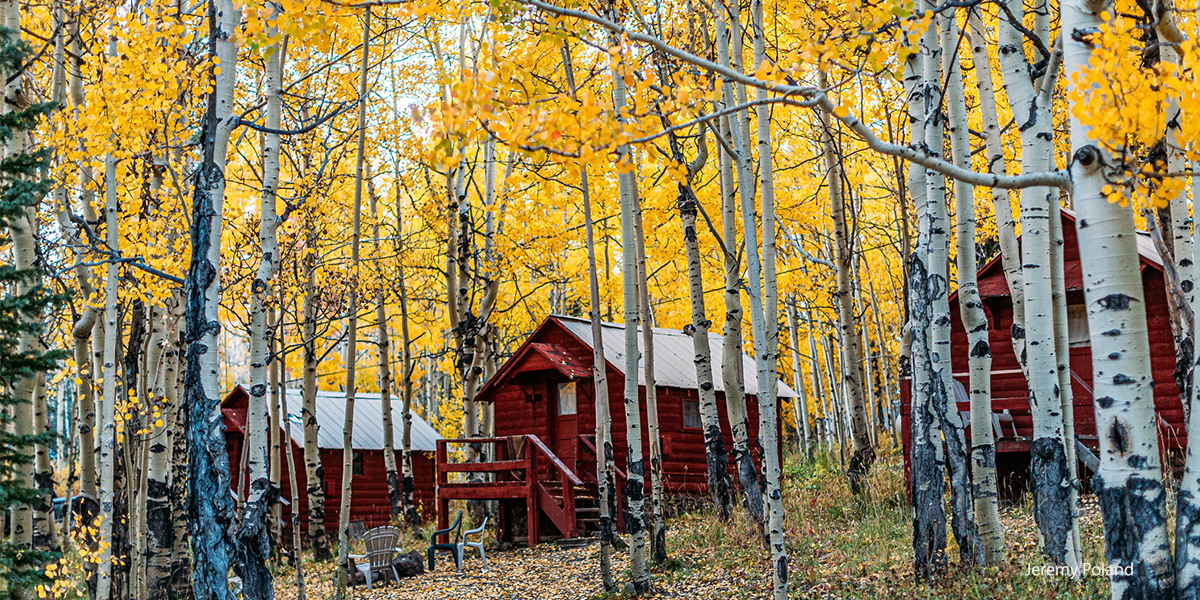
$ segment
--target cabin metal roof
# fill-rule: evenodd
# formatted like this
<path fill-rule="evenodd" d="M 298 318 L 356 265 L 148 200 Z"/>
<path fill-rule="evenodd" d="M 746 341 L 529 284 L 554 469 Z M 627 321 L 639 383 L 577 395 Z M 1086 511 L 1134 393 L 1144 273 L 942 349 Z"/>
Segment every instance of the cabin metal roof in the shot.
<path fill-rule="evenodd" d="M 382 450 L 384 446 L 384 430 L 382 424 L 382 406 L 380 393 L 360 393 L 355 394 L 352 445 L 355 450 Z M 318 426 L 318 447 L 322 449 L 342 449 L 345 412 L 345 391 L 318 391 L 316 395 L 316 415 Z M 436 451 L 436 441 L 443 437 L 417 414 L 411 411 L 411 451 Z M 289 411 L 288 419 L 293 425 L 290 429 L 294 440 L 302 446 L 304 442 L 303 435 L 303 422 L 300 415 L 303 401 L 301 390 L 289 389 L 287 398 Z M 393 440 L 395 448 L 399 449 L 403 439 L 402 402 L 398 397 L 392 396 L 392 409 Z"/>
<path fill-rule="evenodd" d="M 654 374 L 657 387 L 671 387 L 683 389 L 698 389 L 692 336 L 678 330 L 653 327 L 654 361 Z M 625 356 L 624 324 L 607 322 L 602 322 L 602 341 L 606 361 L 624 376 Z M 562 315 L 553 315 L 549 318 L 557 321 L 590 349 L 594 348 L 591 321 Z M 723 339 L 720 334 L 708 332 L 715 389 L 724 392 L 722 375 Z M 756 367 L 753 357 L 739 352 L 742 357 L 743 375 L 746 394 L 757 395 Z M 783 382 L 777 381 L 777 396 L 787 398 L 797 397 L 795 391 Z M 645 385 L 643 362 L 639 358 L 639 385 Z M 643 336 L 639 332 L 638 339 L 639 354 L 644 352 Z"/>

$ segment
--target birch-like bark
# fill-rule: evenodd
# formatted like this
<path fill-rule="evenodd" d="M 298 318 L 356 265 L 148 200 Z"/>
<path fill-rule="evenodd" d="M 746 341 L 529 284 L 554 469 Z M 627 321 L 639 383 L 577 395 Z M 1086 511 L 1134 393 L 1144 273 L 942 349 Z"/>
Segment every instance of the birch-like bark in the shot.
<path fill-rule="evenodd" d="M 178 304 L 177 299 L 168 310 L 163 310 L 164 343 L 161 362 L 161 374 L 155 378 L 152 396 L 156 401 L 161 400 L 165 406 L 162 416 L 162 424 L 155 423 L 149 446 L 145 516 L 147 539 L 146 589 L 151 600 L 162 600 L 170 597 L 171 565 L 175 533 L 170 502 L 172 458 L 171 433 L 176 430 L 179 413 L 175 408 L 179 403 L 178 390 L 179 354 L 177 327 L 180 316 L 174 304 Z"/>
<path fill-rule="evenodd" d="M 862 492 L 866 477 L 875 458 L 863 388 L 865 381 L 863 376 L 861 338 L 854 303 L 851 272 L 854 249 L 847 223 L 846 204 L 843 196 L 841 164 L 835 152 L 832 126 L 828 114 L 821 112 L 823 156 L 826 170 L 826 181 L 828 185 L 835 242 L 834 249 L 838 308 L 837 312 L 843 362 L 843 383 L 846 390 L 845 399 L 849 417 L 851 442 L 854 449 L 846 474 L 851 492 L 856 495 Z M 822 72 L 820 79 L 822 88 L 828 86 Z"/>
<path fill-rule="evenodd" d="M 280 168 L 280 134 L 265 132 L 261 137 L 262 189 L 260 201 L 259 242 L 261 257 L 251 288 L 249 314 L 250 325 L 249 340 L 250 369 L 248 387 L 245 447 L 249 486 L 237 531 L 236 570 L 242 578 L 244 595 L 249 600 L 270 600 L 274 596 L 271 572 L 266 565 L 271 550 L 271 430 L 278 431 L 278 421 L 270 420 L 269 394 L 274 394 L 270 384 L 272 325 L 268 323 L 273 281 L 280 265 L 277 231 L 280 220 L 276 207 Z M 265 58 L 266 127 L 275 131 L 280 130 L 283 57 L 281 41 L 268 48 Z"/>
<path fill-rule="evenodd" d="M 412 376 L 413 370 L 409 321 L 408 298 L 402 250 L 404 237 L 403 216 L 399 181 L 399 167 L 397 167 L 396 205 L 395 212 L 397 221 L 396 228 L 397 279 L 400 309 L 403 370 L 402 401 L 401 477 L 400 486 L 404 511 L 404 519 L 412 530 L 419 531 L 421 524 L 421 516 L 414 503 L 415 480 L 412 463 L 411 432 L 413 408 L 412 403 Z"/>
<path fill-rule="evenodd" d="M 102 397 L 99 410 L 100 436 L 100 499 L 99 568 L 96 587 L 96 599 L 105 600 L 113 596 L 113 540 L 115 491 L 114 487 L 115 465 L 115 402 L 117 395 L 117 358 L 119 266 L 116 262 L 109 260 L 106 271 L 102 382 Z M 107 249 L 111 252 L 117 252 L 119 248 L 119 220 L 116 175 L 116 161 L 110 153 L 105 159 L 105 237 Z M 20 524 L 14 509 L 14 533 Z"/>
<path fill-rule="evenodd" d="M 653 330 L 654 325 L 649 300 L 647 266 L 641 202 L 636 186 L 633 186 L 634 223 L 638 268 L 638 300 L 643 349 L 641 362 L 645 384 L 645 398 L 647 413 L 647 432 L 650 453 L 651 506 L 650 510 L 651 526 L 651 559 L 657 563 L 667 559 L 665 540 L 666 530 L 663 512 L 662 451 L 657 405 L 657 387 L 654 375 Z"/>
<path fill-rule="evenodd" d="M 613 516 L 610 506 L 616 503 L 613 491 L 615 477 L 614 470 L 606 360 L 603 343 L 593 343 L 593 359 L 592 366 L 595 424 L 597 500 L 599 509 L 600 545 L 600 566 L 601 580 L 606 592 L 611 592 L 617 589 L 612 575 L 611 558 L 611 547 L 614 535 Z M 589 271 L 589 316 L 593 340 L 602 340 L 601 301 L 597 265 L 594 226 L 591 209 L 590 189 L 586 165 L 580 165 L 580 186 L 582 197 Z M 570 48 L 564 41 L 562 52 L 565 74 L 572 99 L 576 99 L 576 85 Z"/>
<path fill-rule="evenodd" d="M 390 344 L 386 306 L 386 294 L 383 275 L 380 267 L 381 243 L 380 229 L 381 221 L 376 190 L 368 165 L 367 182 L 369 212 L 372 218 L 372 235 L 378 280 L 375 297 L 376 327 L 378 362 L 377 373 L 381 402 L 381 423 L 383 430 L 383 453 L 387 484 L 389 504 L 393 521 L 400 521 L 404 515 L 404 500 L 396 461 L 392 409 L 392 383 L 390 363 Z"/>
<path fill-rule="evenodd" d="M 1107 157 L 1090 137 L 1090 129 L 1070 112 L 1071 170 L 1074 203 L 1081 226 L 1078 230 L 1081 263 L 1093 363 L 1094 404 L 1100 447 L 1100 465 L 1092 483 L 1102 512 L 1105 530 L 1105 553 L 1109 564 L 1112 598 L 1165 598 L 1173 595 L 1174 574 L 1167 528 L 1166 497 L 1158 442 L 1145 302 L 1132 208 L 1108 201 L 1103 192 Z M 1101 12 L 1108 8 L 1107 1 L 1067 0 L 1061 4 L 1061 25 L 1064 31 L 1090 31 L 1102 26 Z M 1075 83 L 1092 56 L 1091 48 L 1082 36 L 1063 36 L 1065 80 L 1071 93 L 1083 92 Z"/>
<path fill-rule="evenodd" d="M 724 257 L 725 277 L 725 301 L 726 313 L 723 334 L 722 376 L 733 445 L 732 456 L 738 467 L 738 482 L 743 494 L 743 504 L 749 514 L 760 526 L 764 524 L 763 499 L 750 449 L 748 418 L 746 407 L 742 352 L 743 351 L 740 259 L 728 250 Z M 719 158 L 722 201 L 723 238 L 726 249 L 737 248 L 737 230 L 738 194 L 741 187 L 751 185 L 752 175 L 746 176 L 744 166 L 735 162 L 743 160 L 723 151 L 718 153 Z M 721 4 L 717 14 L 716 38 L 719 64 L 728 67 L 730 63 L 730 34 L 725 5 Z M 743 147 L 741 134 L 735 131 L 739 119 L 723 116 L 720 120 L 720 134 L 726 142 L 723 148 L 732 147 L 736 138 L 738 147 Z M 725 107 L 735 106 L 735 99 L 727 81 L 722 87 Z M 736 185 L 734 178 L 735 167 L 740 171 Z"/>
<path fill-rule="evenodd" d="M 794 297 L 787 302 L 787 312 L 793 376 L 793 383 L 797 396 L 793 398 L 793 410 L 802 454 L 807 458 L 812 458 L 812 449 L 809 437 L 809 425 L 808 402 L 804 384 L 800 357 L 798 329 L 798 315 Z"/>
<path fill-rule="evenodd" d="M 1054 339 L 1053 278 L 1050 232 L 1051 206 L 1054 195 L 1049 187 L 1024 188 L 1020 193 L 1022 236 L 1020 247 L 1023 276 L 1025 355 L 1025 369 L 1028 376 L 1034 438 L 1031 448 L 1031 470 L 1035 515 L 1042 538 L 1042 551 L 1053 563 L 1076 567 L 1080 559 L 1072 538 L 1072 512 L 1070 508 L 1070 477 L 1059 383 L 1058 362 Z M 1053 167 L 1050 103 L 1039 98 L 1029 72 L 1028 62 L 1023 51 L 1024 37 L 1008 20 L 1001 18 L 999 26 L 1000 43 L 1014 51 L 1001 53 L 1005 89 L 1020 129 L 1022 142 L 1022 170 L 1031 172 Z M 1047 9 L 1041 0 L 1035 6 L 1035 33 L 1045 41 L 1049 31 L 1043 28 L 1039 15 Z M 1018 20 L 1024 13 L 1021 3 L 1009 1 L 1008 8 Z"/>
<path fill-rule="evenodd" d="M 1195 349 L 1194 342 L 1195 274 L 1192 233 L 1193 217 L 1191 213 L 1186 183 L 1172 199 L 1168 208 L 1171 216 L 1171 232 L 1164 231 L 1163 236 L 1172 236 L 1171 247 L 1175 265 L 1175 277 L 1184 307 L 1181 330 L 1176 337 L 1176 379 L 1183 398 L 1191 398 L 1193 394 L 1193 376 Z M 1178 105 L 1178 98 L 1171 96 L 1167 108 L 1167 126 L 1163 142 L 1167 158 L 1166 171 L 1176 173 L 1187 171 L 1188 161 L 1178 140 L 1184 116 Z M 1160 43 L 1160 62 L 1180 66 L 1181 62 L 1177 47 L 1169 43 Z M 1167 27 L 1159 25 L 1159 34 L 1164 41 L 1176 43 L 1184 41 L 1173 24 Z M 1190 402 L 1184 402 L 1186 422 L 1190 422 Z M 1174 23 L 1174 17 L 1169 13 L 1159 20 Z M 1156 5 L 1156 10 L 1164 10 L 1160 5 Z"/>
<path fill-rule="evenodd" d="M 302 417 L 304 437 L 304 461 L 305 465 L 308 523 L 308 542 L 316 561 L 327 561 L 331 556 L 325 524 L 325 506 L 324 473 L 318 445 L 318 423 L 316 418 L 317 372 L 318 359 L 316 341 L 316 304 L 318 300 L 316 294 L 316 255 L 314 251 L 305 253 L 302 259 L 302 270 L 304 277 L 303 324 L 302 336 L 303 356 L 302 393 Z M 306 247 L 315 249 L 319 236 L 311 220 L 307 223 Z"/>
<path fill-rule="evenodd" d="M 999 519 L 994 440 L 991 404 L 991 373 L 992 357 L 989 342 L 989 324 L 978 287 L 975 243 L 976 225 L 974 187 L 966 183 L 954 181 L 956 256 L 960 315 L 968 340 L 968 355 L 971 438 L 970 452 L 973 472 L 974 521 L 969 526 L 978 533 L 971 539 L 979 544 L 969 552 L 974 564 L 998 564 L 1004 561 L 1003 529 Z M 954 17 L 943 21 L 941 40 L 945 66 L 945 92 L 952 162 L 969 169 L 971 162 L 966 100 L 958 48 L 959 31 Z"/>
<path fill-rule="evenodd" d="M 1070 485 L 1068 493 L 1068 507 L 1071 517 L 1071 532 L 1069 552 L 1073 552 L 1075 563 L 1082 563 L 1082 549 L 1080 535 L 1078 493 L 1079 484 L 1074 417 L 1074 402 L 1070 361 L 1068 322 L 1064 270 L 1064 250 L 1065 242 L 1062 231 L 1060 206 L 1057 191 L 1053 189 L 1050 207 L 1051 269 L 1052 287 L 1052 299 L 1055 316 L 1054 332 L 1057 374 L 1061 405 L 1064 435 L 1064 446 Z"/>
<path fill-rule="evenodd" d="M 952 528 L 958 544 L 963 564 L 976 564 L 979 560 L 979 541 L 975 530 L 965 435 L 953 397 L 947 263 L 949 254 L 948 243 L 949 224 L 946 207 L 946 177 L 928 168 L 926 172 L 928 235 L 928 299 L 931 303 L 929 353 L 935 376 L 940 378 L 940 385 L 934 387 L 933 406 L 938 415 L 946 445 L 946 458 L 951 484 Z M 943 61 L 942 40 L 950 36 L 952 48 L 957 30 L 952 19 L 943 16 L 934 19 L 923 39 L 926 119 L 924 125 L 926 151 L 940 156 L 944 141 L 942 108 L 939 102 L 943 98 L 942 81 L 942 63 L 957 64 L 955 60 Z"/>
<path fill-rule="evenodd" d="M 805 317 L 806 334 L 808 339 L 811 378 L 816 407 L 820 409 L 820 417 L 816 419 L 819 427 L 818 439 L 822 440 L 827 449 L 832 443 L 831 434 L 829 428 L 827 396 L 824 392 L 820 376 L 821 368 L 816 341 L 814 337 L 814 325 L 811 309 L 806 306 Z"/>
<path fill-rule="evenodd" d="M 187 409 L 182 400 L 185 396 L 184 384 L 186 378 L 179 376 L 187 371 L 184 356 L 186 345 L 186 335 L 183 322 L 185 307 L 181 297 L 173 309 L 176 327 L 172 333 L 177 365 L 175 377 L 175 403 L 170 408 L 173 414 L 173 425 L 169 433 L 169 442 L 171 454 L 170 492 L 169 499 L 174 532 L 170 554 L 171 565 L 169 582 L 171 590 L 168 594 L 175 598 L 187 597 L 191 590 L 191 558 L 189 550 L 188 524 L 187 513 L 189 506 L 187 473 L 189 468 L 189 454 L 187 446 Z"/>
<path fill-rule="evenodd" d="M 771 111 L 761 107 L 756 112 L 762 223 L 762 289 L 752 299 L 752 315 L 758 307 L 760 328 L 755 329 L 755 346 L 759 358 L 757 366 L 758 373 L 759 437 L 761 441 L 762 467 L 765 483 L 767 529 L 772 567 L 773 595 L 778 600 L 785 600 L 788 595 L 788 566 L 784 535 L 784 512 L 781 487 L 782 469 L 779 453 L 778 404 L 777 400 L 778 326 L 779 313 L 776 268 L 776 224 L 771 132 Z M 763 0 L 751 0 L 754 66 L 756 70 L 767 64 Z M 752 291 L 756 286 L 757 248 L 748 253 Z M 749 232 L 754 226 L 754 219 L 745 217 L 754 209 L 743 205 L 743 227 Z M 760 101 L 766 100 L 769 92 L 758 87 L 755 97 Z M 746 238 L 748 249 L 752 238 L 748 232 Z M 749 153 L 748 143 L 743 151 Z M 870 460 L 864 460 L 868 468 Z"/>
<path fill-rule="evenodd" d="M 650 590 L 650 573 L 646 566 L 645 464 L 642 451 L 642 439 L 638 377 L 640 352 L 637 337 L 639 320 L 638 269 L 636 252 L 623 252 L 622 264 L 624 313 L 625 373 L 624 397 L 627 449 L 625 496 L 627 505 L 626 530 L 629 535 L 630 571 L 635 594 L 644 594 Z M 618 181 L 622 234 L 622 248 L 636 248 L 636 232 L 635 197 L 637 193 L 634 157 L 628 144 L 618 147 Z M 626 108 L 626 91 L 623 70 L 630 68 L 623 60 L 612 67 L 614 108 L 623 124 L 628 119 L 623 113 Z M 610 10 L 615 12 L 615 6 L 610 4 Z"/>
<path fill-rule="evenodd" d="M 234 36 L 240 24 L 241 13 L 231 0 L 212 0 L 208 8 L 210 54 L 220 60 L 220 71 L 214 73 L 213 92 L 209 94 L 200 137 L 202 159 L 195 176 L 191 230 L 192 253 L 187 282 L 186 330 L 188 339 L 184 401 L 188 407 L 189 489 L 190 504 L 189 519 L 193 560 L 193 593 L 196 600 L 223 600 L 228 594 L 230 527 L 234 511 L 230 490 L 229 468 L 220 410 L 221 392 L 218 363 L 221 241 L 226 154 L 233 125 L 234 87 L 236 83 L 237 48 Z"/>
<path fill-rule="evenodd" d="M 292 534 L 292 565 L 295 570 L 296 600 L 306 600 L 306 589 L 302 556 L 301 529 L 301 521 L 299 509 L 299 493 L 293 451 L 292 424 L 289 415 L 286 363 L 287 348 L 284 323 L 285 319 L 283 289 L 278 289 L 280 311 L 278 325 L 278 345 L 280 349 L 280 355 L 277 360 L 279 365 L 280 375 L 277 381 L 279 388 L 278 393 L 281 403 L 281 413 L 282 419 L 279 423 L 284 429 L 283 441 L 284 457 L 289 484 L 290 514 L 290 527 Z"/>
<path fill-rule="evenodd" d="M 357 150 L 350 253 L 351 270 L 347 304 L 347 341 L 345 383 L 345 413 L 343 433 L 341 498 L 339 512 L 338 535 L 338 566 L 336 596 L 338 600 L 344 600 L 351 573 L 349 569 L 349 531 L 353 468 L 353 438 L 357 351 L 358 303 L 361 233 L 361 215 L 365 168 L 367 81 L 371 16 L 371 10 L 369 6 L 364 10 L 362 54 L 359 76 L 357 131 Z"/>
<path fill-rule="evenodd" d="M 934 396 L 939 393 L 944 397 L 946 390 L 941 387 L 941 378 L 935 375 L 930 357 L 930 310 L 928 261 L 930 240 L 927 198 L 926 172 L 923 167 L 910 162 L 907 175 L 907 187 L 917 212 L 918 238 L 908 268 L 910 287 L 908 302 L 912 373 L 911 438 L 911 468 L 910 495 L 914 516 L 913 546 L 914 550 L 914 571 L 919 580 L 932 580 L 941 574 L 946 564 L 945 550 L 946 542 L 944 502 L 945 470 L 940 424 L 934 405 Z M 924 132 L 926 115 L 921 54 L 913 52 L 906 61 L 903 74 L 912 144 L 920 143 Z"/>

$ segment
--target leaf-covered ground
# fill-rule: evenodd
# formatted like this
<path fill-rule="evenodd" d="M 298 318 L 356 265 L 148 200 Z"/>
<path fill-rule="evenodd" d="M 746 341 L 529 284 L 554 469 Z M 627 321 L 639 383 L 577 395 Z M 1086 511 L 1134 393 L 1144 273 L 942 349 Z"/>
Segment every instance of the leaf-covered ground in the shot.
<path fill-rule="evenodd" d="M 785 468 L 786 527 L 793 597 L 821 599 L 898 598 L 965 600 L 988 598 L 1041 599 L 1107 597 L 1107 577 L 1096 574 L 1084 575 L 1078 583 L 1064 578 L 1032 574 L 1028 571 L 1043 564 L 1037 545 L 1038 534 L 1027 503 L 1002 508 L 1009 562 L 1002 569 L 968 570 L 957 566 L 957 546 L 949 539 L 950 570 L 945 578 L 932 587 L 915 583 L 911 565 L 911 511 L 904 496 L 902 466 L 899 456 L 884 456 L 873 469 L 871 493 L 854 499 L 846 488 L 836 455 L 823 455 L 809 463 L 790 457 Z M 364 586 L 353 587 L 348 597 L 361 600 L 579 599 L 603 596 L 598 564 L 598 545 L 562 550 L 552 543 L 532 548 L 489 552 L 487 574 L 475 552 L 470 553 L 459 575 L 446 555 L 439 555 L 437 571 L 367 590 Z M 770 578 L 764 547 L 741 514 L 731 523 L 721 523 L 708 513 L 682 513 L 669 522 L 669 561 L 653 568 L 653 597 L 721 599 L 769 597 Z M 1100 516 L 1092 496 L 1081 497 L 1081 533 L 1086 564 L 1103 565 Z M 334 597 L 334 565 L 307 563 L 307 598 L 321 600 Z M 297 598 L 290 569 L 277 572 L 276 597 L 282 600 Z M 620 587 L 628 581 L 628 562 L 623 552 L 614 551 L 613 569 Z M 424 552 L 423 542 L 412 538 L 406 546 Z"/>

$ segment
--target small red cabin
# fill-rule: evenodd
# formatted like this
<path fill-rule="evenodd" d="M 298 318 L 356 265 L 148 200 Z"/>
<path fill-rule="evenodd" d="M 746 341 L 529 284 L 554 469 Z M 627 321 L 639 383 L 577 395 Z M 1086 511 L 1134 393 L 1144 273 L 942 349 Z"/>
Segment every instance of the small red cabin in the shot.
<path fill-rule="evenodd" d="M 355 396 L 353 443 L 354 451 L 350 521 L 362 521 L 368 529 L 390 523 L 390 508 L 383 455 L 383 439 L 381 399 L 379 394 L 360 393 Z M 316 416 L 318 427 L 318 443 L 325 493 L 325 520 L 327 531 L 337 531 L 341 499 L 345 392 L 317 391 Z M 424 519 L 432 518 L 434 509 L 434 451 L 441 436 L 417 414 L 412 413 L 411 443 L 415 490 L 414 499 Z M 230 392 L 222 404 L 231 474 L 240 471 L 248 394 L 239 384 Z M 304 436 L 301 412 L 303 400 L 300 390 L 287 391 L 288 419 L 292 435 L 292 450 L 300 500 L 301 525 L 306 528 L 308 523 L 306 484 L 303 450 Z M 396 445 L 400 444 L 403 431 L 399 401 L 393 401 L 393 438 Z M 282 464 L 280 499 L 290 503 L 291 496 L 286 464 Z M 236 476 L 231 483 L 236 491 L 238 484 Z M 396 459 L 401 460 L 398 446 L 395 451 Z"/>
<path fill-rule="evenodd" d="M 992 387 L 993 428 L 996 433 L 997 466 L 1002 483 L 1012 491 L 1021 489 L 1026 478 L 1032 434 L 1032 418 L 1029 406 L 1027 383 L 1013 350 L 1011 334 L 1013 307 L 1001 262 L 997 255 L 978 271 L 978 285 L 988 319 L 990 345 L 993 358 L 991 383 Z M 1179 391 L 1175 382 L 1175 349 L 1168 310 L 1162 260 L 1148 233 L 1139 232 L 1138 242 L 1154 383 L 1154 396 L 1161 447 L 1165 450 L 1178 450 L 1186 444 L 1186 431 Z M 1098 449 L 1092 389 L 1092 362 L 1074 213 L 1064 209 L 1062 215 L 1064 246 L 1064 274 L 1067 294 L 1068 326 L 1076 438 L 1094 452 Z M 953 378 L 966 386 L 968 380 L 968 344 L 956 294 L 950 296 L 952 359 Z M 909 471 L 911 385 L 901 385 L 906 476 Z M 969 402 L 958 402 L 958 409 L 967 427 L 966 436 L 969 444 Z"/>
<path fill-rule="evenodd" d="M 538 455 L 543 472 L 538 475 L 550 488 L 575 477 L 582 481 L 580 495 L 594 490 L 596 477 L 594 388 L 592 380 L 593 348 L 591 322 L 554 314 L 542 322 L 476 396 L 479 401 L 494 403 L 496 439 L 509 439 L 509 459 Z M 707 466 L 699 410 L 693 337 L 678 330 L 655 328 L 653 332 L 655 374 L 665 490 L 674 494 L 707 494 Z M 602 338 L 606 361 L 615 466 L 623 473 L 626 463 L 626 435 L 624 397 L 624 325 L 603 323 Z M 732 446 L 721 375 L 722 338 L 719 334 L 709 333 L 717 404 L 727 448 Z M 759 431 L 754 360 L 742 353 L 750 438 L 755 439 Z M 584 508 L 579 508 L 579 524 L 567 516 L 565 525 L 557 522 L 564 537 L 586 533 L 592 528 Z M 649 461 L 644 377 L 639 375 L 644 457 Z M 563 504 L 562 488 L 553 488 L 544 499 Z M 779 381 L 778 396 L 781 400 L 795 396 L 791 388 Z M 758 459 L 756 444 L 751 443 L 753 456 Z M 735 467 L 731 464 L 731 474 L 736 484 Z"/>

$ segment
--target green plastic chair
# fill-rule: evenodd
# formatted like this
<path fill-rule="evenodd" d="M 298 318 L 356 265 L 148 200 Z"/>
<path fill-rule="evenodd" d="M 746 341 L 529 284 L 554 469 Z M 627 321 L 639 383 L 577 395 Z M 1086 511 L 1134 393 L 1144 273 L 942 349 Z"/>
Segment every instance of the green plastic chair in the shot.
<path fill-rule="evenodd" d="M 450 527 L 445 529 L 435 531 L 431 535 L 431 543 L 427 551 L 429 570 L 433 572 L 435 561 L 435 552 L 442 551 L 451 553 L 454 558 L 457 570 L 461 573 L 462 553 L 460 548 L 461 534 L 461 525 L 463 514 L 461 510 L 458 516 Z M 447 543 L 438 543 L 437 538 L 444 535 L 447 537 Z M 453 532 L 455 537 L 451 543 L 449 535 Z"/>

